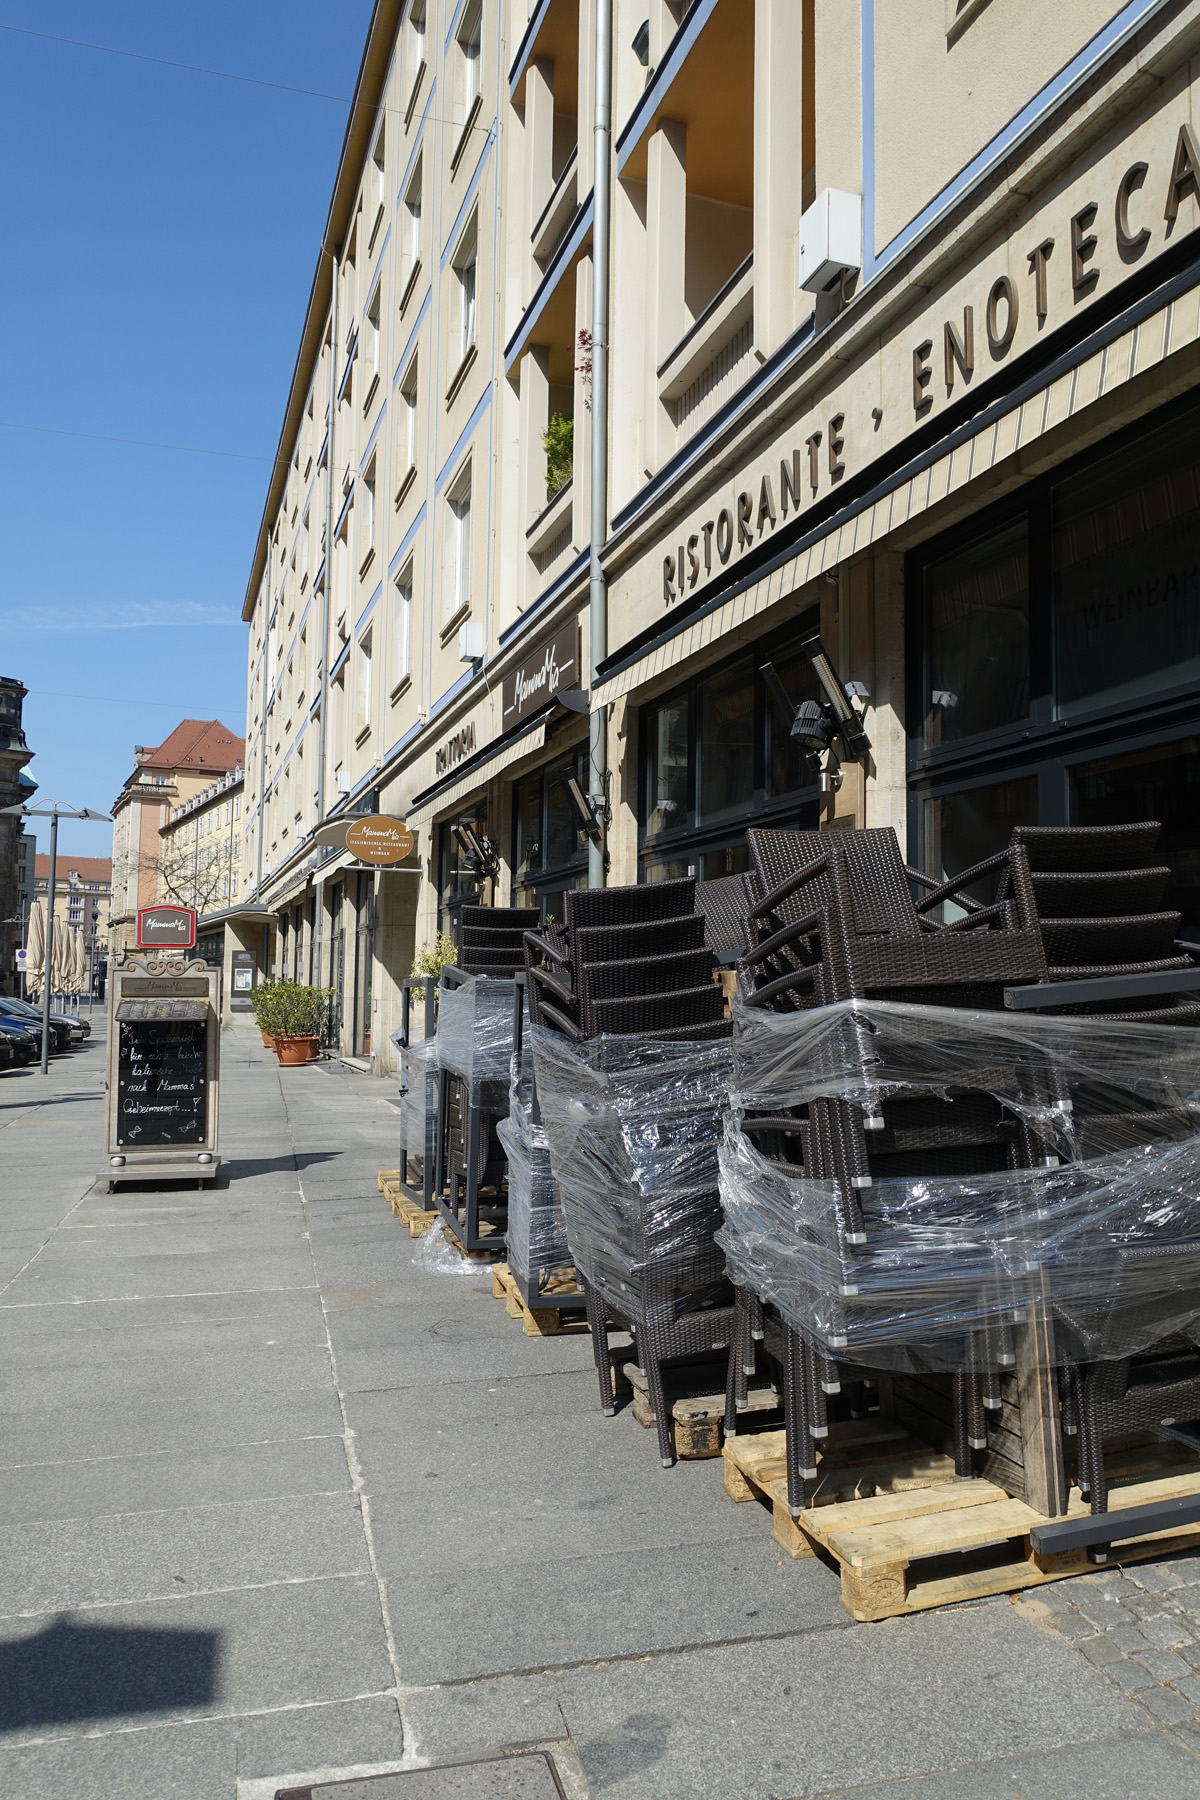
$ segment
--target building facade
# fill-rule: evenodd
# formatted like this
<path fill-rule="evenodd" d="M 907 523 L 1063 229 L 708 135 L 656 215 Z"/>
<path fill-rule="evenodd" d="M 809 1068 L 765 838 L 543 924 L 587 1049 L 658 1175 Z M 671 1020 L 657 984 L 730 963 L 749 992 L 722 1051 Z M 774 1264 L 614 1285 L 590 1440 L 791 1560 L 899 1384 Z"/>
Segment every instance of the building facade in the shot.
<path fill-rule="evenodd" d="M 23 941 L 24 910 L 20 866 L 23 831 L 20 816 L 2 810 L 28 801 L 37 786 L 25 770 L 33 755 L 27 744 L 22 724 L 23 701 L 28 691 L 18 679 L 0 677 L 0 993 L 18 993 L 19 985 L 15 953 Z"/>
<path fill-rule="evenodd" d="M 112 886 L 112 859 L 58 856 L 55 876 L 55 930 L 80 931 L 92 965 L 107 960 Z M 48 899 L 50 858 L 48 854 L 35 856 L 32 872 L 34 895 L 41 903 L 44 912 Z"/>
<path fill-rule="evenodd" d="M 164 899 L 178 899 L 170 884 L 182 873 L 170 835 L 163 837 L 173 812 L 243 764 L 244 742 L 219 721 L 183 720 L 159 747 L 135 746 L 135 766 L 113 805 L 112 895 L 109 938 L 110 954 L 114 961 L 136 948 L 136 917 L 138 909 Z"/>
<path fill-rule="evenodd" d="M 224 919 L 241 901 L 244 769 L 238 765 L 171 809 L 167 822 L 160 827 L 160 899 L 175 901 L 197 912 L 197 949 L 214 966 L 224 966 Z"/>
<path fill-rule="evenodd" d="M 598 189 L 594 165 L 598 0 L 515 0 L 496 8 L 378 4 L 310 308 L 245 606 L 250 636 L 246 882 L 267 915 L 264 959 L 336 985 L 346 1052 L 380 1052 L 413 951 L 470 898 L 540 904 L 552 915 L 589 867 L 559 776 L 571 772 L 599 799 L 610 882 L 717 876 L 746 866 L 746 826 L 894 826 L 910 861 L 950 876 L 1004 845 L 1014 824 L 1158 818 L 1187 930 L 1200 932 L 1200 410 L 1200 150 L 1193 122 L 1200 6 L 1179 0 L 1075 0 L 1050 12 L 1028 0 L 919 0 L 888 10 L 865 0 L 613 0 L 607 231 L 608 341 L 593 344 Z M 862 699 L 870 753 L 831 776 L 794 747 L 766 665 L 795 699 L 818 693 L 806 642 L 815 635 Z M 372 810 L 404 817 L 418 839 L 411 868 L 371 874 L 338 848 L 337 821 Z M 592 492 L 603 498 L 602 583 L 588 583 Z M 600 718 L 601 774 L 587 763 L 588 707 Z M 594 472 L 589 447 L 598 408 L 608 455 Z"/>

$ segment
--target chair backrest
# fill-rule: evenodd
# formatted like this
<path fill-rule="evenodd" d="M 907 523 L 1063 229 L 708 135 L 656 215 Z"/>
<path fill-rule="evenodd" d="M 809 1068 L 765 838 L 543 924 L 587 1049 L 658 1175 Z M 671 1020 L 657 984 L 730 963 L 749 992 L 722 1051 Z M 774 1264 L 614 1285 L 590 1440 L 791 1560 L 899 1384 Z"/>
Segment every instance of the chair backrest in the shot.
<path fill-rule="evenodd" d="M 719 956 L 741 954 L 748 941 L 746 913 L 758 898 L 759 882 L 749 871 L 695 883 L 695 911 L 705 918 L 705 940 L 709 948 Z"/>
<path fill-rule="evenodd" d="M 795 831 L 753 827 L 746 832 L 753 865 L 765 897 L 805 867 L 828 855 L 845 857 L 856 932 L 863 937 L 875 935 L 912 937 L 923 935 L 895 831 L 891 827 L 831 832 Z M 778 907 L 778 915 L 785 924 L 828 903 L 828 876 L 822 874 Z"/>
<path fill-rule="evenodd" d="M 666 993 L 699 986 L 712 981 L 712 953 L 706 948 L 655 956 L 581 965 L 578 985 L 590 1001 L 653 993 Z"/>
<path fill-rule="evenodd" d="M 650 920 L 639 923 L 587 927 L 570 933 L 570 957 L 576 969 L 599 962 L 610 962 L 703 948 L 705 935 L 703 917 L 692 914 L 682 917 Z"/>
<path fill-rule="evenodd" d="M 1016 826 L 1010 841 L 1024 845 L 1032 871 L 1059 871 L 1064 872 L 1109 871 L 1145 868 L 1153 856 L 1161 829 L 1159 822 L 1148 821 L 1124 825 L 1085 827 Z"/>
<path fill-rule="evenodd" d="M 484 928 L 494 930 L 516 931 L 535 930 L 540 922 L 541 914 L 538 908 L 509 908 L 475 905 L 464 905 L 459 912 L 459 928 Z"/>
<path fill-rule="evenodd" d="M 694 909 L 695 880 L 690 879 L 616 887 L 568 891 L 565 896 L 566 922 L 572 932 L 596 927 L 630 925 L 691 915 Z"/>

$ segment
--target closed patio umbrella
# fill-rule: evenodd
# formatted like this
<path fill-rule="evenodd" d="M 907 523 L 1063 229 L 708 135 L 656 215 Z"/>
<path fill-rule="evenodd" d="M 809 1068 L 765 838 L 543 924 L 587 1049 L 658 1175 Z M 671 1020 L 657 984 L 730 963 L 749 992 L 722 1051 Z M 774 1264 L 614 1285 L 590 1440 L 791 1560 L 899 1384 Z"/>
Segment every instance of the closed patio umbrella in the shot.
<path fill-rule="evenodd" d="M 33 903 L 29 916 L 26 945 L 27 952 L 26 971 L 27 991 L 38 993 L 40 989 L 45 953 L 45 927 L 41 901 Z"/>
<path fill-rule="evenodd" d="M 51 993 L 64 994 L 70 991 L 72 977 L 73 957 L 70 929 L 56 919 L 51 950 Z"/>
<path fill-rule="evenodd" d="M 88 957 L 82 928 L 76 927 L 72 933 L 72 949 L 73 953 L 72 972 L 72 991 L 78 995 L 86 992 L 88 980 Z"/>

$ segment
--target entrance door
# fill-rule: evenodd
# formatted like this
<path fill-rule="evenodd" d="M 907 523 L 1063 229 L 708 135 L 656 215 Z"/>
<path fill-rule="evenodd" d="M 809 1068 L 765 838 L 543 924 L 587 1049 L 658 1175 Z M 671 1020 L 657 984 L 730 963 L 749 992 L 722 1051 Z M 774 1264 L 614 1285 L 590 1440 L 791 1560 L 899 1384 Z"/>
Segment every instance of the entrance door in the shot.
<path fill-rule="evenodd" d="M 374 876 L 360 872 L 357 878 L 357 892 L 355 904 L 355 975 L 352 1055 L 370 1056 L 371 1050 L 373 945 Z"/>

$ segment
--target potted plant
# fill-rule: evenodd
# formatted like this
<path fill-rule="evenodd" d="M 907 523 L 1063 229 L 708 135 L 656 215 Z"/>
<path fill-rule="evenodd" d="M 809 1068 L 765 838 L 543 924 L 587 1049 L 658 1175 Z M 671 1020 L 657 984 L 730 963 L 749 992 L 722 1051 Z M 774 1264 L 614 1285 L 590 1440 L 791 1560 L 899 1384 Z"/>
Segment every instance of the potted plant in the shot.
<path fill-rule="evenodd" d="M 277 1029 L 276 993 L 281 983 L 268 979 L 261 982 L 253 991 L 252 1003 L 255 1020 L 261 1032 L 264 1047 L 274 1048 Z"/>
<path fill-rule="evenodd" d="M 333 990 L 284 981 L 277 984 L 272 1011 L 275 1046 L 280 1063 L 286 1065 L 302 1064 L 316 1059 L 319 1053 L 319 1029 Z"/>

